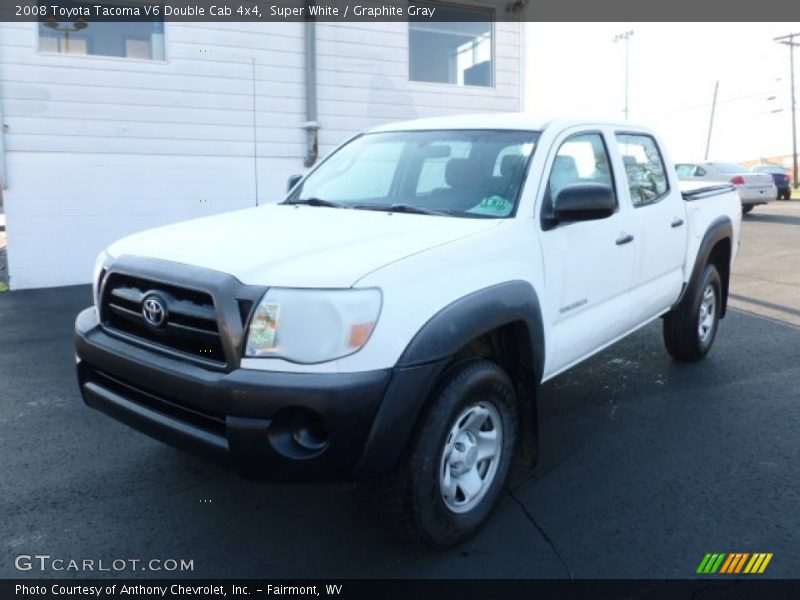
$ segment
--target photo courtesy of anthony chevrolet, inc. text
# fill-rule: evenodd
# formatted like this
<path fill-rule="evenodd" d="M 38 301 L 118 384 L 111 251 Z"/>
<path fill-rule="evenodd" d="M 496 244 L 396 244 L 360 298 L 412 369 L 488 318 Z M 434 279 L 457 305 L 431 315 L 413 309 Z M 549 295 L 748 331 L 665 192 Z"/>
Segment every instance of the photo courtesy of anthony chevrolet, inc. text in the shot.
<path fill-rule="evenodd" d="M 0 600 L 129 600 L 219 598 L 242 600 L 493 600 L 800 600 L 800 176 L 797 102 L 800 91 L 800 3 L 642 0 L 0 0 Z"/>

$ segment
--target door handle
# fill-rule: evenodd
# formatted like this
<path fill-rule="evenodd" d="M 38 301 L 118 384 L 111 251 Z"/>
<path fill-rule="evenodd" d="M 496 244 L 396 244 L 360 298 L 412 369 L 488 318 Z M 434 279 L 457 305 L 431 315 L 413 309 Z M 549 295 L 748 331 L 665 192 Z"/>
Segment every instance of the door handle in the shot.
<path fill-rule="evenodd" d="M 684 224 L 684 223 L 683 219 L 677 217 L 675 218 L 674 218 L 671 224 L 671 228 L 675 228 L 679 227 Z"/>
<path fill-rule="evenodd" d="M 632 235 L 624 233 L 616 240 L 616 245 L 623 245 L 632 242 L 634 239 L 633 235 Z"/>

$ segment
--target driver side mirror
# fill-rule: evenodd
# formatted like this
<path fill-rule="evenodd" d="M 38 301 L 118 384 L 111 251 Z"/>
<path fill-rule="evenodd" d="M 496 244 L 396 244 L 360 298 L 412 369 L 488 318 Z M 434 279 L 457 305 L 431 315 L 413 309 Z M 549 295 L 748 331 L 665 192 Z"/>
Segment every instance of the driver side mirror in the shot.
<path fill-rule="evenodd" d="M 609 185 L 597 183 L 579 183 L 566 186 L 558 192 L 555 199 L 554 208 L 556 219 L 560 222 L 570 222 L 601 219 L 611 216 L 617 208 L 617 203 L 613 188 Z"/>
<path fill-rule="evenodd" d="M 287 192 L 291 191 L 295 187 L 299 181 L 303 179 L 303 175 L 299 174 L 295 174 L 288 177 L 287 188 Z"/>

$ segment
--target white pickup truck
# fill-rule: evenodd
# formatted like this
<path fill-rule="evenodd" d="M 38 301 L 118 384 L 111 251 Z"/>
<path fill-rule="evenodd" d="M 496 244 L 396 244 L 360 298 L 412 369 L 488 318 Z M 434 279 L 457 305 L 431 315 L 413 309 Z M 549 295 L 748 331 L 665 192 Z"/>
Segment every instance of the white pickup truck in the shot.
<path fill-rule="evenodd" d="M 655 133 L 629 123 L 538 121 L 521 114 L 417 120 L 375 128 L 349 140 L 302 178 L 294 178 L 284 202 L 190 221 L 139 233 L 116 242 L 99 256 L 94 275 L 95 305 L 76 317 L 76 341 L 80 387 L 87 404 L 162 441 L 226 460 L 245 477 L 272 481 L 377 480 L 382 506 L 402 535 L 433 548 L 462 542 L 484 522 L 501 493 L 513 457 L 532 466 L 537 455 L 537 386 L 659 317 L 668 352 L 678 360 L 699 360 L 709 351 L 726 308 L 730 272 L 738 245 L 741 211 L 737 194 L 729 185 L 681 191 L 673 168 Z"/>

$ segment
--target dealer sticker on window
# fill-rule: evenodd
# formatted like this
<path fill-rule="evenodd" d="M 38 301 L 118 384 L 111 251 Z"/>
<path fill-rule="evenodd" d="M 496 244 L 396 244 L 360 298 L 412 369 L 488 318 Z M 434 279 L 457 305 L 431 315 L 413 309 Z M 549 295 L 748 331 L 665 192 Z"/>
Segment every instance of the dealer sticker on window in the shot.
<path fill-rule="evenodd" d="M 494 216 L 508 216 L 513 208 L 513 203 L 500 196 L 494 195 L 483 199 L 479 204 L 466 211 L 473 214 L 480 214 Z"/>

